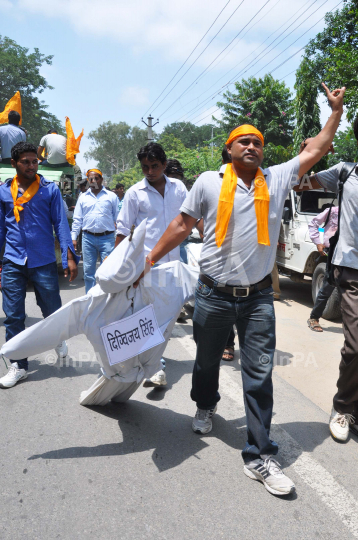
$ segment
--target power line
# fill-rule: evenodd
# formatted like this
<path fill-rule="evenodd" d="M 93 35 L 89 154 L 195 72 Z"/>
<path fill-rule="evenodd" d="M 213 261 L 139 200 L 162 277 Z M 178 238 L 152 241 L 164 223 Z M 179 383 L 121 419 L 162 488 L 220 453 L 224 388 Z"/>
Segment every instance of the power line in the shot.
<path fill-rule="evenodd" d="M 293 23 L 284 30 L 252 60 L 242 69 L 235 76 L 230 79 L 228 83 L 224 85 L 216 92 L 207 98 L 204 103 L 208 102 L 216 96 L 220 94 L 224 88 L 230 84 L 235 79 L 242 74 L 243 70 L 248 66 L 252 67 L 258 63 L 266 54 L 263 57 L 262 54 L 290 28 Z M 277 29 L 267 37 L 265 41 L 256 48 L 251 54 L 253 54 L 267 41 L 278 31 L 284 26 L 304 8 L 311 0 L 309 0 L 300 8 L 284 23 Z M 224 78 L 239 65 L 243 63 L 246 59 L 243 59 L 225 74 L 219 78 L 217 82 Z M 201 103 L 199 107 L 196 104 L 191 110 L 184 114 L 181 118 L 196 111 L 198 108 L 202 107 L 203 103 Z M 188 104 L 199 99 L 203 95 L 208 92 L 204 92 L 196 98 L 187 103 Z M 294 28 L 284 39 L 290 36 L 298 27 Z M 310 7 L 311 7 L 319 0 L 314 0 Z M 301 14 L 294 22 L 298 22 L 296 21 L 303 16 Z M 257 59 L 257 61 L 252 66 L 252 62 Z M 274 49 L 270 49 L 269 52 Z"/>
<path fill-rule="evenodd" d="M 271 74 L 278 69 L 287 62 L 293 57 L 303 50 L 304 50 L 307 45 L 306 43 L 306 45 L 297 51 L 273 69 L 270 73 Z M 211 116 L 221 108 L 217 108 L 216 110 L 211 113 L 210 113 L 200 120 L 193 124 L 196 125 L 203 120 L 209 116 Z M 313 25 L 303 34 L 299 37 L 301 37 L 304 35 L 320 22 L 322 20 L 326 17 L 325 16 L 320 19 Z M 329 11 L 330 12 L 331 12 L 337 8 L 343 1 L 344 0 L 341 0 L 336 6 Z M 299 38 L 296 40 L 289 46 L 292 46 Z M 275 57 L 275 59 L 282 54 L 281 52 L 280 54 Z M 268 64 L 265 65 L 260 71 L 265 68 Z"/>
<path fill-rule="evenodd" d="M 244 0 L 241 1 L 241 2 L 230 16 L 210 41 L 208 44 L 194 61 L 176 83 L 176 85 L 181 81 L 192 67 L 208 48 L 217 36 L 222 30 L 241 6 L 243 4 Z M 154 110 L 151 112 L 154 112 L 167 97 L 174 89 L 175 87 L 174 85 L 161 100 L 156 106 Z"/>
<path fill-rule="evenodd" d="M 302 25 L 306 21 L 304 21 L 294 28 L 280 41 L 273 47 L 270 46 L 285 33 L 294 23 L 291 24 L 282 32 L 262 51 L 252 60 L 249 62 L 235 75 L 224 85 L 220 89 L 219 91 L 213 94 L 213 95 L 206 99 L 204 103 L 207 103 L 217 95 L 221 94 L 224 89 L 225 88 L 230 85 L 241 76 L 245 74 L 248 70 L 254 66 L 268 54 L 276 47 L 286 39 Z M 327 2 L 327 0 L 323 0 L 325 1 L 309 16 L 311 16 Z M 310 7 L 311 7 L 319 0 L 314 0 Z M 295 23 L 303 15 L 301 14 L 296 20 Z M 194 111 L 198 109 L 198 107 L 194 107 Z M 195 111 L 194 114 L 194 118 L 200 115 L 195 115 Z M 292 17 L 288 21 L 283 24 L 287 24 Z M 238 65 L 243 62 L 241 61 L 237 66 Z M 253 64 L 252 62 L 256 60 Z"/>
<path fill-rule="evenodd" d="M 227 7 L 231 0 L 228 0 L 228 1 L 225 5 L 221 10 L 208 29 L 197 44 L 189 55 L 181 66 L 177 71 L 169 82 L 156 99 L 143 115 L 147 114 L 165 91 L 181 70 L 193 54 L 197 48 L 206 36 L 220 16 L 225 9 Z"/>
<path fill-rule="evenodd" d="M 261 11 L 271 0 L 267 0 L 265 3 L 256 13 L 250 20 L 240 31 L 230 42 L 215 58 L 205 69 L 182 93 L 162 114 L 164 114 L 180 99 L 207 70 L 215 61 L 234 41 L 248 25 Z"/>

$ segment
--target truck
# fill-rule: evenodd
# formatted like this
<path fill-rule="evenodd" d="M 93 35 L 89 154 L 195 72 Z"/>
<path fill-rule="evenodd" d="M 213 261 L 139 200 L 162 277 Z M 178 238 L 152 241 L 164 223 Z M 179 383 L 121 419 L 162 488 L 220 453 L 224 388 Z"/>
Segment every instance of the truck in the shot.
<path fill-rule="evenodd" d="M 334 207 L 339 204 L 334 193 L 320 189 L 300 192 L 290 191 L 284 205 L 276 257 L 277 266 L 280 274 L 288 277 L 296 283 L 311 281 L 312 297 L 314 303 L 323 281 L 327 257 L 319 254 L 315 244 L 310 240 L 308 226 L 313 217 L 324 211 L 333 202 Z M 341 313 L 340 305 L 341 301 L 339 292 L 336 287 L 327 303 L 322 318 L 333 320 L 340 317 Z"/>

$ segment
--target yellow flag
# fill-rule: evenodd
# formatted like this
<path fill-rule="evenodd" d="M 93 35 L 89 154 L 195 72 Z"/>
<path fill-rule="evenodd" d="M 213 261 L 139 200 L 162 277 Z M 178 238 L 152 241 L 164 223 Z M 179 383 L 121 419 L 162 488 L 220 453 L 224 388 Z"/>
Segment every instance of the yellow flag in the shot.
<path fill-rule="evenodd" d="M 74 156 L 80 152 L 79 147 L 84 132 L 83 128 L 81 133 L 76 140 L 70 120 L 67 116 L 66 118 L 66 129 L 67 139 L 66 154 L 66 158 L 67 162 L 74 166 L 76 163 Z"/>
<path fill-rule="evenodd" d="M 18 90 L 13 97 L 9 100 L 5 107 L 4 111 L 0 113 L 0 124 L 8 123 L 8 115 L 11 110 L 18 112 L 20 115 L 20 120 L 19 124 L 21 125 L 22 121 L 21 100 L 20 92 Z"/>

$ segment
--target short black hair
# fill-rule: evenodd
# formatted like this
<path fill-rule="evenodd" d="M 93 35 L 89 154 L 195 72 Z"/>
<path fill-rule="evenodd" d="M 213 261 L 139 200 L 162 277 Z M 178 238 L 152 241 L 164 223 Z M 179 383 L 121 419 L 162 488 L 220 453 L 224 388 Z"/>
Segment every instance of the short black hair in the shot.
<path fill-rule="evenodd" d="M 165 152 L 161 145 L 157 143 L 152 142 L 142 147 L 141 147 L 137 155 L 139 161 L 146 158 L 151 161 L 159 160 L 163 165 L 167 160 Z"/>
<path fill-rule="evenodd" d="M 170 174 L 178 174 L 184 176 L 184 171 L 182 166 L 180 162 L 176 159 L 168 159 L 165 171 L 166 176 L 170 176 Z"/>
<path fill-rule="evenodd" d="M 115 189 L 119 189 L 120 187 L 124 188 L 124 184 L 120 183 L 118 183 L 117 185 L 116 183 Z"/>
<path fill-rule="evenodd" d="M 21 118 L 20 114 L 16 111 L 12 110 L 8 113 L 8 120 L 9 124 L 15 125 L 18 126 L 20 122 Z"/>
<path fill-rule="evenodd" d="M 47 133 L 48 134 L 53 134 L 51 133 L 58 134 L 58 131 L 54 128 L 50 128 Z"/>
<path fill-rule="evenodd" d="M 25 142 L 19 142 L 12 147 L 11 152 L 11 158 L 16 162 L 18 162 L 20 158 L 20 155 L 24 153 L 33 153 L 37 155 L 37 147 L 33 144 Z"/>
<path fill-rule="evenodd" d="M 354 121 L 353 125 L 353 129 L 354 135 L 357 141 L 358 141 L 358 116 L 357 116 Z"/>
<path fill-rule="evenodd" d="M 222 151 L 222 163 L 225 164 L 231 163 L 232 161 L 231 155 L 229 154 L 226 146 L 225 146 Z"/>

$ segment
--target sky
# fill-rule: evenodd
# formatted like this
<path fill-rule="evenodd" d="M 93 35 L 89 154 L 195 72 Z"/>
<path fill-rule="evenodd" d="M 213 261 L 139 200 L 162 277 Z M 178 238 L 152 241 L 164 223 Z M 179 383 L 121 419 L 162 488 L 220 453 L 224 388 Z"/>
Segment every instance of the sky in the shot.
<path fill-rule="evenodd" d="M 295 73 L 303 53 L 300 49 L 324 27 L 324 16 L 326 12 L 343 5 L 339 0 L 173 0 L 100 0 L 0 0 L 0 35 L 9 37 L 30 50 L 36 47 L 45 55 L 53 55 L 52 66 L 44 65 L 40 71 L 55 90 L 45 90 L 41 95 L 51 112 L 63 121 L 69 115 L 76 137 L 84 127 L 84 135 L 77 161 L 83 170 L 96 164 L 91 160 L 86 162 L 84 154 L 90 147 L 89 133 L 105 121 L 120 122 L 146 127 L 140 121 L 151 113 L 159 123 L 155 128 L 159 133 L 167 124 L 178 121 L 189 121 L 198 125 L 211 122 L 212 113 L 219 118 L 216 102 L 223 98 L 219 92 L 235 89 L 232 82 L 251 76 L 260 77 L 268 73 L 285 82 L 293 90 Z M 330 109 L 322 96 L 320 100 L 322 123 L 328 118 Z"/>

